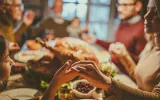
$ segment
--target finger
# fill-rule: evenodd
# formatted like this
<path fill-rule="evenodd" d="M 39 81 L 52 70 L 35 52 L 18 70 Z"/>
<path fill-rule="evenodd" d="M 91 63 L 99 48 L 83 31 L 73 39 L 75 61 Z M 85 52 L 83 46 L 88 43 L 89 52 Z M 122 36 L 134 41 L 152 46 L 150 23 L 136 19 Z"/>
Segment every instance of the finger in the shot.
<path fill-rule="evenodd" d="M 77 66 L 75 68 L 80 71 L 86 71 L 87 69 L 85 67 Z"/>
<path fill-rule="evenodd" d="M 83 68 L 83 69 L 88 71 L 95 70 L 94 66 L 93 68 L 94 65 L 90 64 L 79 64 L 74 67 L 78 69 L 79 68 Z"/>
<path fill-rule="evenodd" d="M 89 60 L 80 60 L 82 61 L 75 62 L 75 63 L 71 65 L 71 67 L 75 66 L 79 64 L 93 64 L 94 66 L 94 62 Z"/>
<path fill-rule="evenodd" d="M 70 72 L 73 71 L 71 72 L 81 73 L 82 71 L 85 72 L 86 70 L 86 68 L 78 66 L 74 67 L 73 66 L 70 70 Z"/>
<path fill-rule="evenodd" d="M 80 70 L 79 70 L 74 67 L 70 68 L 70 70 L 78 72 L 80 72 Z"/>
<path fill-rule="evenodd" d="M 72 61 L 70 60 L 68 60 L 62 67 L 61 69 L 64 71 L 67 71 L 65 70 L 69 69 L 70 65 L 71 67 Z"/>

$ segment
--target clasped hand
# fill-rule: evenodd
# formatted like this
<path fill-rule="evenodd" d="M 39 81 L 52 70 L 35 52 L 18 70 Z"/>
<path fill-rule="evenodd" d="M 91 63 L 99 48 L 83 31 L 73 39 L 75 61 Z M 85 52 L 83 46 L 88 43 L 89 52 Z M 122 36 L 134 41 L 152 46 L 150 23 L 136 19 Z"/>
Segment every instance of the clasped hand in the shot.
<path fill-rule="evenodd" d="M 98 68 L 96 64 L 92 61 L 80 61 L 72 64 L 72 61 L 67 61 L 62 68 L 58 70 L 54 77 L 55 81 L 60 85 L 64 83 L 73 79 L 74 77 L 79 76 L 83 77 L 84 78 L 89 81 L 92 85 L 98 88 L 101 88 L 105 90 L 108 90 L 111 84 L 111 78 L 107 76 L 104 75 Z"/>

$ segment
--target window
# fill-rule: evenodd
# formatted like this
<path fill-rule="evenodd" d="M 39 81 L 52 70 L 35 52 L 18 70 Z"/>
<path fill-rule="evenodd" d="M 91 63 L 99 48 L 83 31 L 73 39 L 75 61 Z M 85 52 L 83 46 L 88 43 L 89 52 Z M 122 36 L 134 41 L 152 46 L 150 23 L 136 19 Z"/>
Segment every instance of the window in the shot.
<path fill-rule="evenodd" d="M 86 22 L 89 22 L 89 33 L 94 34 L 99 38 L 105 40 L 107 39 L 107 33 L 109 32 L 108 28 L 110 25 L 109 26 L 110 16 L 111 18 L 110 14 L 111 4 L 112 0 L 63 0 L 64 3 L 62 15 L 64 19 L 69 20 L 74 19 L 72 18 L 76 17 L 80 18 L 82 27 L 86 26 Z M 50 0 L 52 1 L 54 0 Z M 113 15 L 112 17 L 114 17 Z"/>
<path fill-rule="evenodd" d="M 75 16 L 76 17 L 80 18 L 81 22 L 81 26 L 84 27 L 86 22 L 87 10 L 88 8 L 87 3 L 88 5 L 88 0 L 63 0 L 64 3 L 62 16 L 64 16 L 62 17 L 68 20 L 72 20 Z"/>

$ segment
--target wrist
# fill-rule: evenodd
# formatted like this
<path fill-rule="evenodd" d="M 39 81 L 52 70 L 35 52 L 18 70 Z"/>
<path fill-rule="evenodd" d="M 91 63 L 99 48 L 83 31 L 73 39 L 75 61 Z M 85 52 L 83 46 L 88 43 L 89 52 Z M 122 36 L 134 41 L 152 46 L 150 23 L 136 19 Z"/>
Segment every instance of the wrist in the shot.
<path fill-rule="evenodd" d="M 103 87 L 104 90 L 107 91 L 108 91 L 111 86 L 112 82 L 112 79 L 110 77 L 103 75 L 104 81 L 105 81 Z"/>
<path fill-rule="evenodd" d="M 51 83 L 51 85 L 52 83 L 54 87 L 60 87 L 61 83 L 57 80 L 59 79 L 54 78 Z"/>

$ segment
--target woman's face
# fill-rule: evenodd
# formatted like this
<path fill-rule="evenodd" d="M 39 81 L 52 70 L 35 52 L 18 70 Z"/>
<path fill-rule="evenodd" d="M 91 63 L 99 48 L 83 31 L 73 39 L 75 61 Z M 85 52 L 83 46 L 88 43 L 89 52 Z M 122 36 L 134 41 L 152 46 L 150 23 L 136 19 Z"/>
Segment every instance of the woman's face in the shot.
<path fill-rule="evenodd" d="M 5 80 L 9 78 L 11 72 L 11 68 L 14 64 L 13 60 L 9 57 L 8 47 L 5 51 L 4 55 L 3 55 L 1 60 L 0 63 L 0 80 Z"/>
<path fill-rule="evenodd" d="M 158 16 L 157 12 L 158 12 L 155 7 L 149 7 L 147 12 L 144 18 L 145 18 L 145 23 L 144 21 L 145 25 L 145 32 L 148 33 L 160 33 L 160 16 Z"/>
<path fill-rule="evenodd" d="M 22 5 L 22 0 L 15 0 L 14 3 L 15 4 L 10 5 L 10 10 L 11 16 L 12 16 L 14 20 L 19 21 L 22 19 L 22 14 L 23 10 Z M 13 1 L 12 0 L 12 2 L 13 2 Z"/>

